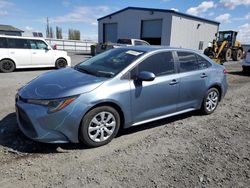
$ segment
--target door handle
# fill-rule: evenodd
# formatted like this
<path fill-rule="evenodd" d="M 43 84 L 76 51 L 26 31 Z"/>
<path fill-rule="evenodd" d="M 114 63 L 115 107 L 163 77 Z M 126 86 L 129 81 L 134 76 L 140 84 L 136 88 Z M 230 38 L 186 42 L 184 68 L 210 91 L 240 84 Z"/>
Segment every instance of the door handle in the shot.
<path fill-rule="evenodd" d="M 35 52 L 33 52 L 33 54 L 38 54 Z"/>
<path fill-rule="evenodd" d="M 208 77 L 206 73 L 202 73 L 200 77 L 203 78 L 204 78 Z"/>
<path fill-rule="evenodd" d="M 174 85 L 178 84 L 178 81 L 175 79 L 174 79 L 168 84 L 170 85 Z"/>
<path fill-rule="evenodd" d="M 9 53 L 14 54 L 16 53 L 12 51 L 12 52 Z"/>

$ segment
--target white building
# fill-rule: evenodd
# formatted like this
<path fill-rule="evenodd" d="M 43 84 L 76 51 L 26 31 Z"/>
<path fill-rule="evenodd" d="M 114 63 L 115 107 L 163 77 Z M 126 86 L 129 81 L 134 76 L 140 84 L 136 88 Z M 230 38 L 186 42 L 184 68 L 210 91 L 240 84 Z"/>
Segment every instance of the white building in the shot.
<path fill-rule="evenodd" d="M 215 34 L 218 32 L 220 23 L 210 20 L 174 11 L 175 10 L 156 9 L 146 8 L 130 7 L 126 8 L 111 14 L 98 19 L 98 37 L 99 42 L 116 42 L 118 38 L 133 38 L 142 39 L 147 41 L 153 45 L 165 45 L 169 46 L 176 47 L 188 48 L 198 50 L 203 50 L 208 46 L 206 45 L 215 38 Z"/>

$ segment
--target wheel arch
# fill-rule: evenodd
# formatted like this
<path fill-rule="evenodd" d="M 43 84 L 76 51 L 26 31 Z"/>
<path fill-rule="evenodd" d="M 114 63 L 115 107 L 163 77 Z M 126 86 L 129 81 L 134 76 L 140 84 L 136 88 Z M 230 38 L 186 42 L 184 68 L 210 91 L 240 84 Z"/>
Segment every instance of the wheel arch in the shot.
<path fill-rule="evenodd" d="M 120 129 L 124 127 L 125 119 L 124 113 L 121 108 L 120 105 L 119 105 L 116 103 L 112 101 L 113 102 L 109 101 L 103 101 L 105 102 L 101 102 L 94 105 L 85 112 L 80 123 L 78 130 L 78 135 L 79 135 L 81 127 L 82 121 L 85 115 L 89 112 L 95 108 L 103 106 L 108 106 L 114 108 L 118 113 L 120 117 L 121 124 Z"/>
<path fill-rule="evenodd" d="M 13 62 L 15 64 L 15 68 L 16 66 L 15 60 L 14 60 L 10 58 L 2 58 L 0 61 L 0 62 L 4 60 L 8 60 Z"/>
<path fill-rule="evenodd" d="M 68 65 L 68 62 L 66 58 L 62 57 L 58 56 L 60 57 L 56 57 L 55 64 L 56 67 L 56 62 L 60 59 L 61 59 L 65 60 Z"/>
<path fill-rule="evenodd" d="M 208 90 L 212 88 L 216 88 L 219 92 L 219 101 L 221 101 L 222 95 L 222 87 L 218 84 L 215 84 L 211 85 L 208 89 Z"/>

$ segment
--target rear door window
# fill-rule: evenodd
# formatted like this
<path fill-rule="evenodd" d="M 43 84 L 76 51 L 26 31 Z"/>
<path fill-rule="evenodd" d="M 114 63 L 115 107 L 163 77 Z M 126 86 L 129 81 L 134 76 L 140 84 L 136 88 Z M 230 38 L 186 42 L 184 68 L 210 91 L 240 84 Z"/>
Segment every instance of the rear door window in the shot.
<path fill-rule="evenodd" d="M 0 37 L 0 48 L 7 48 L 7 39 L 3 37 Z"/>
<path fill-rule="evenodd" d="M 174 60 L 172 52 L 160 52 L 162 53 L 155 54 L 149 57 L 140 63 L 135 70 L 132 71 L 132 76 L 142 71 L 146 71 L 154 73 L 157 76 L 167 75 L 175 73 L 175 69 Z"/>
<path fill-rule="evenodd" d="M 211 63 L 209 62 L 204 58 L 199 55 L 196 55 L 198 63 L 199 69 L 205 69 L 211 66 Z"/>
<path fill-rule="evenodd" d="M 30 45 L 27 39 L 19 39 L 9 38 L 7 39 L 8 41 L 8 46 L 9 48 L 24 49 L 30 49 Z"/>

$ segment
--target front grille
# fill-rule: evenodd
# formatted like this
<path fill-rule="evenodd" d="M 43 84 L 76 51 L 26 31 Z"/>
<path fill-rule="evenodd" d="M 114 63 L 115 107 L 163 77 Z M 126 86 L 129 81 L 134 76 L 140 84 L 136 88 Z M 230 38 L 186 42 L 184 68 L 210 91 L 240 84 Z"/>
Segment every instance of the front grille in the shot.
<path fill-rule="evenodd" d="M 35 129 L 34 128 L 28 116 L 27 115 L 21 108 L 17 107 L 19 119 L 20 123 L 22 127 L 28 134 L 29 135 L 34 138 L 37 137 L 38 137 L 38 136 Z"/>

